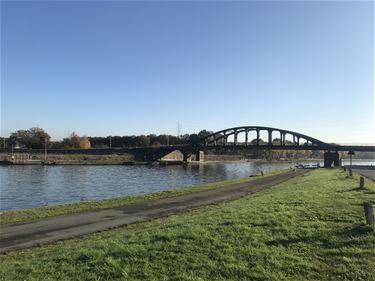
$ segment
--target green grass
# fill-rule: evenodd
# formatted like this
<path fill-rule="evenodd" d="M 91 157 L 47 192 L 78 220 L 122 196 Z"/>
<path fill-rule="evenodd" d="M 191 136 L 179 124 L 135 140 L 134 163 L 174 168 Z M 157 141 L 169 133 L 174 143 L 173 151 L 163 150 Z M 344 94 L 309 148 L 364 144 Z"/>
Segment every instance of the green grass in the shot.
<path fill-rule="evenodd" d="M 375 280 L 375 231 L 364 223 L 362 201 L 375 202 L 375 183 L 366 180 L 366 190 L 358 190 L 358 175 L 350 178 L 340 169 L 319 169 L 250 196 L 246 196 L 240 199 L 202 208 L 168 217 L 70 240 L 26 250 L 9 253 L 0 257 L 0 280 L 336 280 Z"/>
<path fill-rule="evenodd" d="M 182 187 L 171 190 L 167 190 L 163 191 L 132 196 L 118 197 L 110 199 L 91 201 L 85 201 L 76 203 L 46 206 L 38 208 L 6 211 L 0 212 L 0 224 L 29 221 L 39 219 L 60 215 L 85 211 L 88 211 L 103 208 L 107 208 L 125 205 L 133 203 L 141 202 L 170 197 L 217 188 L 232 184 L 247 182 L 258 178 L 260 177 L 250 177 L 246 178 L 228 180 L 189 187 Z M 281 170 L 267 173 L 265 176 L 275 175 L 289 170 Z"/>

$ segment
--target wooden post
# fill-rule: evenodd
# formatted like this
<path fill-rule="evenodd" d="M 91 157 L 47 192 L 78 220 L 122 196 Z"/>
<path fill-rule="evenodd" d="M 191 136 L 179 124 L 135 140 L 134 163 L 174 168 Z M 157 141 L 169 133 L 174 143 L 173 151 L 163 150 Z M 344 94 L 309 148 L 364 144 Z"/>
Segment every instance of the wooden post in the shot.
<path fill-rule="evenodd" d="M 360 179 L 360 188 L 364 188 L 364 184 L 365 186 L 364 181 L 364 177 L 361 176 Z"/>
<path fill-rule="evenodd" d="M 375 221 L 373 207 L 371 203 L 369 202 L 364 202 L 363 204 L 364 208 L 366 223 L 367 224 L 372 225 L 370 224 L 374 224 Z"/>
<path fill-rule="evenodd" d="M 344 168 L 344 172 L 346 172 L 346 167 L 344 165 L 343 170 Z"/>
<path fill-rule="evenodd" d="M 349 176 L 352 176 L 352 170 L 353 169 L 349 168 Z"/>

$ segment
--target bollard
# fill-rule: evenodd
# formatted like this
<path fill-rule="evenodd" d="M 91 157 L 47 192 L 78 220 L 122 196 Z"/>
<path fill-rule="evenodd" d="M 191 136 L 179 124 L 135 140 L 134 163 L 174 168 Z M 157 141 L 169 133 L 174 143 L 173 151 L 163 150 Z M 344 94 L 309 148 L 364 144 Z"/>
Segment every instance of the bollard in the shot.
<path fill-rule="evenodd" d="M 353 169 L 349 168 L 349 176 L 352 176 L 352 170 Z"/>
<path fill-rule="evenodd" d="M 360 188 L 364 188 L 365 184 L 364 181 L 364 177 L 361 176 L 360 179 Z"/>
<path fill-rule="evenodd" d="M 363 204 L 364 208 L 366 223 L 367 224 L 372 225 L 370 224 L 374 224 L 375 221 L 373 207 L 371 203 L 369 202 L 364 202 Z"/>

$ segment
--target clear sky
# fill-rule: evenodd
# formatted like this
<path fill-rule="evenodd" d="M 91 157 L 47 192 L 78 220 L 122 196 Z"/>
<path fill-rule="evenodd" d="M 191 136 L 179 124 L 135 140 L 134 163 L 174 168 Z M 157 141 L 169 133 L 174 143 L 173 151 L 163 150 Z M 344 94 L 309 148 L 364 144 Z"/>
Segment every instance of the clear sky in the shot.
<path fill-rule="evenodd" d="M 44 128 L 54 139 L 61 139 L 73 131 L 92 136 L 177 133 L 177 123 L 180 123 L 182 133 L 197 132 L 202 129 L 217 130 L 240 125 L 261 125 L 293 130 L 328 142 L 349 143 L 371 143 L 375 141 L 374 94 L 374 1 L 339 2 L 295 1 L 291 2 L 171 1 L 7 1 L 1 0 L 1 134 L 7 136 L 11 132 L 36 126 Z"/>

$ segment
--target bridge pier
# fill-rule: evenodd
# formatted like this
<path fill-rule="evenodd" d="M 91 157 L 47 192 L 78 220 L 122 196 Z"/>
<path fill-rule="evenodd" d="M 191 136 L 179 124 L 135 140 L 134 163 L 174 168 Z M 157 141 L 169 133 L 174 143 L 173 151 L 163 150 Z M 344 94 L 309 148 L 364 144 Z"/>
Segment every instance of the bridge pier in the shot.
<path fill-rule="evenodd" d="M 338 152 L 331 152 L 329 151 L 324 153 L 324 166 L 325 168 L 332 167 L 332 163 L 334 166 L 334 167 L 338 167 L 340 163 L 339 156 Z"/>
<path fill-rule="evenodd" d="M 196 156 L 195 160 L 198 161 L 204 161 L 204 151 L 197 150 L 199 151 L 196 152 Z"/>
<path fill-rule="evenodd" d="M 186 163 L 188 162 L 189 154 L 187 151 L 183 151 L 183 162 Z"/>

